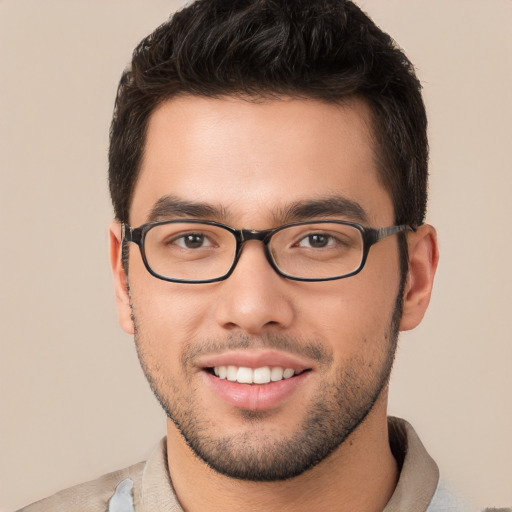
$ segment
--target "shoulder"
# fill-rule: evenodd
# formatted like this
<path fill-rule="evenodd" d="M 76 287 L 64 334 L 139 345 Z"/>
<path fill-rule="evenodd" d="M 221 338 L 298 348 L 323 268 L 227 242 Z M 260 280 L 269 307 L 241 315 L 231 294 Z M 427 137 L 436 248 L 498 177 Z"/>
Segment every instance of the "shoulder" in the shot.
<path fill-rule="evenodd" d="M 141 462 L 127 468 L 106 474 L 97 479 L 77 485 L 59 492 L 47 498 L 22 508 L 17 512 L 54 512 L 58 511 L 75 512 L 106 512 L 110 500 L 114 495 L 119 484 L 127 479 L 132 480 L 134 487 L 138 489 L 141 479 L 145 463 Z"/>
<path fill-rule="evenodd" d="M 442 479 L 439 484 L 434 497 L 429 507 L 426 512 L 480 512 L 479 510 L 461 497 L 462 496 L 449 487 Z M 482 512 L 512 512 L 512 508 L 507 507 L 503 508 L 494 508 L 485 508 Z"/>

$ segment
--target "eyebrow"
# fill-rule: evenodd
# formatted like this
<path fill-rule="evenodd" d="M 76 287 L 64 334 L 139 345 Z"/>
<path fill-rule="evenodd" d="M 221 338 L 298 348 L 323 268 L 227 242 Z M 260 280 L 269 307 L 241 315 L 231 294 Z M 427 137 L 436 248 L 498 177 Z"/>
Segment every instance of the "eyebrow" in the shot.
<path fill-rule="evenodd" d="M 349 218 L 354 221 L 364 223 L 368 222 L 368 216 L 365 210 L 358 202 L 339 195 L 333 195 L 310 200 L 300 200 L 291 204 L 279 212 L 278 216 L 285 223 L 320 217 L 340 217 Z"/>
<path fill-rule="evenodd" d="M 330 196 L 307 200 L 299 200 L 291 204 L 275 210 L 272 214 L 275 224 L 283 224 L 322 217 L 341 217 L 363 223 L 368 222 L 368 217 L 364 209 L 358 202 L 339 195 Z M 158 200 L 148 214 L 148 222 L 178 218 L 195 218 L 212 220 L 227 223 L 230 216 L 226 208 L 202 202 L 187 201 L 172 195 L 165 195 Z"/>
<path fill-rule="evenodd" d="M 151 222 L 173 218 L 188 217 L 209 219 L 219 221 L 225 220 L 227 216 L 225 209 L 221 207 L 217 207 L 207 203 L 187 201 L 171 195 L 165 195 L 158 200 L 148 214 L 148 221 Z"/>

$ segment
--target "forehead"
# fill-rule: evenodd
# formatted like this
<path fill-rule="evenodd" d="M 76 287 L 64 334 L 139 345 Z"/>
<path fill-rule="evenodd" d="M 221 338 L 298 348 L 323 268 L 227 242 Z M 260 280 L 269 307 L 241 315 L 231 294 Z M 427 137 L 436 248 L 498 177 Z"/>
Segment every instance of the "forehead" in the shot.
<path fill-rule="evenodd" d="M 185 201 L 210 204 L 234 218 L 225 220 L 256 228 L 269 225 L 264 213 L 269 216 L 295 202 L 334 196 L 341 196 L 361 204 L 370 220 L 392 211 L 390 198 L 379 182 L 370 125 L 371 114 L 363 102 L 354 100 L 341 106 L 308 99 L 283 99 L 255 102 L 231 97 L 217 99 L 192 96 L 183 96 L 168 101 L 159 106 L 150 117 L 141 169 L 134 192 L 130 216 L 133 225 L 146 222 L 151 208 L 163 197 L 171 195 Z"/>

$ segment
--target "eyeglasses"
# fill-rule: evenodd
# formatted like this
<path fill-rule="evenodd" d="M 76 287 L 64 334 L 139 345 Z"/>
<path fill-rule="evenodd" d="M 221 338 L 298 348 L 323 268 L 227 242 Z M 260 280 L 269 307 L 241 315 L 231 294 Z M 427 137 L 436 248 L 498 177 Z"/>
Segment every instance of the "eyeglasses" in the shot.
<path fill-rule="evenodd" d="M 122 224 L 123 252 L 128 241 L 138 245 L 146 269 L 155 277 L 166 281 L 184 283 L 210 283 L 224 280 L 231 275 L 239 259 L 245 242 L 256 240 L 262 242 L 267 260 L 278 274 L 289 279 L 299 281 L 325 281 L 341 279 L 357 274 L 364 267 L 370 247 L 386 237 L 405 231 L 415 231 L 414 227 L 407 225 L 392 226 L 376 229 L 345 221 L 323 220 L 293 223 L 266 230 L 238 230 L 226 225 L 212 221 L 179 219 L 148 223 L 135 228 Z"/>

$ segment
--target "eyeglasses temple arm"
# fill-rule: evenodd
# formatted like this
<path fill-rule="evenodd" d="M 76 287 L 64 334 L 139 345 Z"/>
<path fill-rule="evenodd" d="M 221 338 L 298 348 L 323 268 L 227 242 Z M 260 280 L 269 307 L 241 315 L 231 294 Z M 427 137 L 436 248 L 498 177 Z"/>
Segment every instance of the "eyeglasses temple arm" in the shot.
<path fill-rule="evenodd" d="M 139 245 L 142 237 L 142 231 L 138 228 L 134 229 L 124 222 L 121 226 L 121 230 L 122 240 L 125 242 L 133 242 Z"/>
<path fill-rule="evenodd" d="M 393 226 L 381 228 L 375 230 L 375 234 L 376 242 L 391 235 L 405 231 L 409 231 L 416 232 L 417 228 L 411 225 L 396 225 L 398 226 Z"/>

